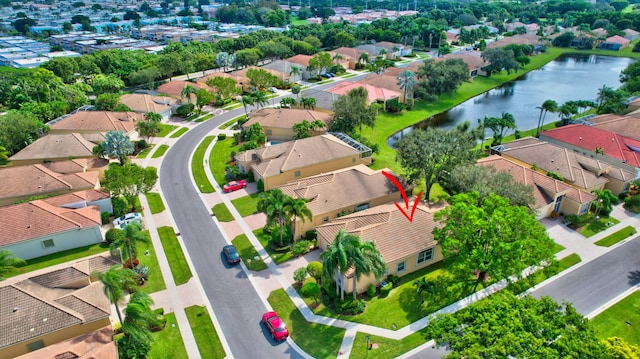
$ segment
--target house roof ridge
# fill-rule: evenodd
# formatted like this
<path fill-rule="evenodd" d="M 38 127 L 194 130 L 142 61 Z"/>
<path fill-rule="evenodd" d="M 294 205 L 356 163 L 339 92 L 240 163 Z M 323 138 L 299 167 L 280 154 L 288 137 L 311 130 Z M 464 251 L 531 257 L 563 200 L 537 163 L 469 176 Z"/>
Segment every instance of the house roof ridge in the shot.
<path fill-rule="evenodd" d="M 69 308 L 58 303 L 53 300 L 48 300 L 40 297 L 31 292 L 16 285 L 17 283 L 11 284 L 9 286 L 19 291 L 35 300 L 39 301 L 44 304 L 54 308 L 74 317 L 80 321 L 85 322 L 83 316 L 79 313 Z"/>
<path fill-rule="evenodd" d="M 63 174 L 53 171 L 47 168 L 41 164 L 34 164 L 33 167 L 44 173 L 49 176 L 53 179 L 63 184 L 70 189 L 74 188 L 71 184 L 63 179 Z"/>
<path fill-rule="evenodd" d="M 83 228 L 81 224 L 71 219 L 64 215 L 60 208 L 49 204 L 42 200 L 36 200 L 29 203 L 35 206 L 52 214 L 74 225 L 79 228 Z"/>

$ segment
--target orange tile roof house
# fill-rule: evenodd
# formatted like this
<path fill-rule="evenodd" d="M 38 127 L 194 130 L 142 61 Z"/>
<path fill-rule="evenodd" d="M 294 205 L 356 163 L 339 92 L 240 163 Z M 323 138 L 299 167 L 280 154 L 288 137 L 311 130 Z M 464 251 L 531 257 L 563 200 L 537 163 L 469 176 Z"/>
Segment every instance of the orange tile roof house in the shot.
<path fill-rule="evenodd" d="M 444 61 L 447 59 L 461 59 L 468 65 L 469 69 L 469 75 L 471 78 L 475 77 L 479 75 L 486 76 L 487 72 L 483 68 L 490 64 L 481 57 L 481 51 L 466 51 L 448 54 L 438 58 L 434 61 Z"/>
<path fill-rule="evenodd" d="M 527 137 L 498 146 L 500 155 L 514 162 L 530 166 L 534 165 L 543 172 L 553 172 L 558 174 L 564 179 L 566 183 L 588 192 L 605 188 L 610 190 L 617 195 L 627 190 L 636 177 L 636 173 L 610 164 L 603 161 L 576 153 L 566 148 L 542 141 L 531 137 Z"/>
<path fill-rule="evenodd" d="M 631 41 L 628 39 L 618 35 L 616 35 L 608 38 L 602 43 L 598 46 L 598 48 L 608 50 L 612 50 L 617 51 L 625 48 L 628 47 Z"/>
<path fill-rule="evenodd" d="M 332 243 L 339 230 L 343 229 L 350 234 L 359 235 L 363 241 L 373 241 L 380 252 L 385 262 L 389 273 L 398 276 L 403 276 L 442 260 L 442 253 L 433 237 L 432 232 L 437 225 L 433 218 L 433 214 L 444 207 L 428 207 L 419 203 L 416 209 L 412 222 L 408 221 L 404 215 L 398 210 L 395 203 L 378 206 L 359 212 L 335 219 L 326 224 L 316 227 L 318 235 L 318 246 L 324 250 Z M 338 285 L 346 292 L 353 292 L 352 271 L 348 271 L 345 275 L 337 279 Z M 364 292 L 370 284 L 376 285 L 380 282 L 372 276 L 363 276 L 357 281 L 356 288 L 358 293 Z M 405 202 L 401 202 L 402 207 Z"/>
<path fill-rule="evenodd" d="M 304 198 L 308 201 L 307 206 L 313 214 L 313 219 L 304 221 L 297 220 L 295 224 L 295 238 L 298 238 L 316 226 L 321 225 L 341 215 L 360 211 L 383 204 L 398 200 L 402 198 L 396 186 L 386 177 L 382 174 L 382 170 L 374 171 L 363 164 L 290 182 L 279 187 L 286 194 L 296 199 Z M 389 169 L 384 169 L 387 173 L 392 173 Z"/>
<path fill-rule="evenodd" d="M 50 134 L 94 133 L 105 133 L 109 131 L 123 131 L 124 134 L 129 135 L 135 133 L 135 123 L 144 117 L 140 114 L 129 112 L 93 111 L 78 111 L 74 113 L 48 123 Z"/>
<path fill-rule="evenodd" d="M 303 109 L 290 109 L 282 108 L 278 109 L 270 108 L 265 108 L 251 112 L 250 119 L 241 126 L 244 129 L 248 128 L 255 123 L 259 123 L 264 128 L 268 141 L 290 141 L 296 134 L 292 127 L 296 124 L 304 121 L 313 122 L 317 120 L 325 124 L 325 129 L 320 129 L 317 131 L 312 131 L 312 135 L 320 135 L 325 133 L 332 121 L 333 115 L 331 112 Z"/>
<path fill-rule="evenodd" d="M 247 92 L 251 90 L 250 81 L 246 76 L 240 76 L 236 74 L 231 74 L 223 72 L 214 72 L 198 79 L 197 83 L 201 85 L 206 86 L 206 80 L 211 79 L 218 77 L 231 79 L 235 81 L 237 86 L 238 87 Z"/>
<path fill-rule="evenodd" d="M 290 181 L 360 164 L 371 164 L 371 151 L 372 150 L 343 134 L 337 133 L 317 136 L 278 144 L 257 149 L 240 152 L 235 157 L 236 163 L 242 173 L 246 173 L 251 169 L 256 180 L 263 180 L 265 191 L 277 186 L 282 185 Z"/>
<path fill-rule="evenodd" d="M 306 80 L 311 77 L 316 75 L 315 70 L 314 73 L 307 71 L 307 67 L 309 64 L 309 60 L 313 57 L 308 55 L 299 54 L 284 60 L 293 66 L 297 66 L 300 70 L 302 80 Z"/>
<path fill-rule="evenodd" d="M 359 62 L 361 54 L 366 54 L 370 59 L 374 59 L 375 55 L 365 50 L 358 49 L 349 47 L 339 47 L 331 52 L 333 58 L 336 54 L 340 54 L 344 60 L 348 62 L 348 66 L 344 67 L 350 69 L 355 69 L 355 65 Z"/>
<path fill-rule="evenodd" d="M 146 94 L 141 94 L 133 93 L 120 96 L 120 102 L 128 107 L 133 111 L 140 114 L 145 114 L 149 112 L 160 114 L 164 120 L 170 118 L 173 108 L 176 106 L 177 100 L 171 97 L 153 96 Z"/>
<path fill-rule="evenodd" d="M 14 166 L 42 163 L 48 161 L 56 161 L 72 159 L 90 159 L 95 157 L 92 150 L 96 144 L 91 142 L 84 138 L 81 134 L 75 133 L 71 134 L 49 134 L 38 139 L 20 151 L 11 156 L 10 160 Z"/>
<path fill-rule="evenodd" d="M 100 230 L 101 222 L 100 207 L 96 205 L 78 208 L 68 208 L 55 206 L 42 199 L 30 202 L 0 207 L 0 250 L 9 250 L 16 256 L 26 260 L 46 255 L 102 242 L 103 238 Z"/>
<path fill-rule="evenodd" d="M 103 272 L 119 262 L 114 258 L 106 256 L 94 256 L 53 271 L 49 270 L 40 271 L 25 279 L 25 276 L 13 277 L 3 281 L 0 287 L 0 358 L 13 358 L 26 354 L 25 358 L 54 358 L 52 350 L 63 356 L 55 356 L 55 358 L 78 358 L 82 353 L 87 355 L 82 358 L 116 358 L 112 356 L 104 356 L 110 353 L 115 354 L 115 347 L 112 343 L 113 337 L 110 320 L 111 308 L 110 303 L 104 292 L 102 283 L 92 274 L 94 271 Z M 54 345 L 73 338 L 77 338 L 64 348 Z M 87 342 L 86 336 L 90 332 L 99 343 Z M 107 334 L 96 336 L 96 331 Z M 111 349 L 105 348 L 111 345 Z"/>
<path fill-rule="evenodd" d="M 187 81 L 175 80 L 161 85 L 155 90 L 158 92 L 173 97 L 182 101 L 183 99 L 181 93 L 184 88 L 189 85 L 194 87 L 197 90 L 203 88 L 209 91 L 213 91 L 213 89 L 204 84 L 200 83 L 196 83 Z M 191 95 L 192 99 L 192 102 L 195 102 L 195 95 Z"/>
<path fill-rule="evenodd" d="M 401 93 L 396 91 L 390 90 L 386 88 L 373 86 L 365 83 L 360 83 L 348 81 L 343 81 L 330 88 L 325 91 L 338 95 L 346 95 L 350 91 L 356 88 L 363 87 L 367 90 L 369 103 L 377 102 L 378 101 L 385 102 L 392 99 L 400 98 Z"/>
<path fill-rule="evenodd" d="M 513 178 L 516 181 L 532 187 L 535 202 L 532 209 L 536 211 L 536 215 L 538 219 L 545 218 L 552 215 L 553 212 L 566 215 L 572 214 L 581 215 L 587 213 L 590 207 L 591 203 L 596 197 L 590 193 L 571 186 L 559 180 L 549 177 L 526 166 L 516 163 L 497 155 L 493 155 L 477 161 L 477 165 L 494 167 L 498 171 L 508 172 Z"/>

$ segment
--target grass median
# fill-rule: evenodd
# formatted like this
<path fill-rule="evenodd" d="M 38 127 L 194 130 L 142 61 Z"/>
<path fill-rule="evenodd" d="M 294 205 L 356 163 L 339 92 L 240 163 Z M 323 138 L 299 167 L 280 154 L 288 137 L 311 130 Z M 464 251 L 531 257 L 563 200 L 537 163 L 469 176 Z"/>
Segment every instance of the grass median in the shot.
<path fill-rule="evenodd" d="M 180 129 L 174 132 L 170 135 L 170 138 L 177 138 L 179 137 L 188 131 L 188 128 L 186 127 L 181 127 Z"/>
<path fill-rule="evenodd" d="M 221 359 L 226 357 L 226 354 L 220 340 L 219 336 L 214 327 L 212 321 L 206 308 L 202 306 L 192 306 L 185 309 L 186 314 L 192 330 L 199 351 L 202 358 Z"/>
<path fill-rule="evenodd" d="M 214 187 L 208 179 L 205 172 L 204 155 L 208 147 L 214 139 L 214 136 L 206 136 L 203 140 L 198 146 L 195 151 L 193 155 L 191 166 L 194 179 L 199 190 L 203 193 L 211 193 L 215 192 Z"/>
<path fill-rule="evenodd" d="M 176 285 L 186 284 L 193 275 L 189 267 L 185 256 L 181 246 L 173 228 L 168 226 L 158 227 L 158 233 L 174 279 Z"/>
<path fill-rule="evenodd" d="M 257 251 L 253 246 L 246 235 L 247 234 L 241 234 L 233 239 L 232 243 L 236 248 L 246 266 L 251 270 L 256 271 L 260 271 L 268 268 L 267 266 L 260 257 Z"/>
<path fill-rule="evenodd" d="M 161 197 L 159 193 L 151 192 L 145 194 L 145 196 L 149 204 L 149 208 L 152 214 L 156 214 L 160 213 L 165 210 L 165 207 Z"/>
<path fill-rule="evenodd" d="M 212 207 L 212 211 L 218 220 L 218 221 L 223 222 L 230 222 L 234 220 L 233 216 L 227 207 L 224 203 L 218 203 Z"/>
<path fill-rule="evenodd" d="M 609 247 L 637 233 L 637 230 L 632 226 L 628 226 L 616 232 L 603 238 L 600 240 L 594 243 L 599 246 Z"/>
<path fill-rule="evenodd" d="M 166 285 L 156 256 L 156 252 L 151 241 L 149 230 L 145 230 L 141 232 L 149 239 L 149 243 L 140 243 L 138 247 L 138 258 L 140 262 L 140 265 L 145 265 L 150 269 L 149 279 L 142 288 L 142 290 L 149 294 L 166 289 Z"/>
<path fill-rule="evenodd" d="M 164 155 L 169 148 L 169 146 L 165 144 L 161 144 L 154 152 L 153 151 L 152 158 L 158 158 Z"/>
<path fill-rule="evenodd" d="M 163 359 L 167 358 L 178 359 L 187 359 L 188 355 L 183 341 L 175 315 L 172 313 L 167 313 L 163 315 L 166 320 L 166 326 L 161 330 L 152 334 L 154 341 L 148 354 L 148 359 Z"/>

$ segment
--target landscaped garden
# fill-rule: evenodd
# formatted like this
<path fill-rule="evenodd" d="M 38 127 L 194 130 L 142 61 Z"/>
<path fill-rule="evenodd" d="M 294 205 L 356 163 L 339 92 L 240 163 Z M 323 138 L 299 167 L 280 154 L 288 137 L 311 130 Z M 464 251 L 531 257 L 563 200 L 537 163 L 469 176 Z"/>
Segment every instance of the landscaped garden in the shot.
<path fill-rule="evenodd" d="M 265 249 L 272 259 L 276 264 L 281 264 L 292 258 L 292 254 L 290 248 L 282 251 L 277 251 L 273 249 L 270 243 L 271 241 L 271 234 L 264 231 L 264 228 L 260 228 L 253 231 L 256 236 L 261 244 Z"/>
<path fill-rule="evenodd" d="M 179 242 L 173 228 L 168 226 L 165 226 L 157 228 L 160 239 L 176 285 L 186 284 L 192 276 L 193 276 Z"/>
<path fill-rule="evenodd" d="M 578 232 L 582 235 L 588 238 L 600 232 L 605 230 L 620 222 L 616 218 L 610 217 L 603 217 L 605 216 L 596 219 L 592 218 L 587 222 L 589 223 L 584 224 L 579 228 Z"/>
<path fill-rule="evenodd" d="M 199 351 L 202 358 L 220 359 L 224 358 L 226 354 L 207 310 L 204 306 L 192 306 L 185 309 L 186 314 L 192 330 Z"/>

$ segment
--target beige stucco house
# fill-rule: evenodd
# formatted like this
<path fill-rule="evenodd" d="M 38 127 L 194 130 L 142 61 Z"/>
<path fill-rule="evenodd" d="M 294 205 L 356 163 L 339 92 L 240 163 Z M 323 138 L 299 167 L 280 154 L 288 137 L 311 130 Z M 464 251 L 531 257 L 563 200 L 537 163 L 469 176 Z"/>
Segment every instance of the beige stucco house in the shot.
<path fill-rule="evenodd" d="M 128 107 L 135 112 L 143 115 L 150 112 L 160 114 L 164 120 L 169 119 L 174 108 L 177 107 L 177 100 L 171 97 L 165 96 L 155 96 L 144 94 L 133 93 L 120 96 L 120 102 Z"/>
<path fill-rule="evenodd" d="M 279 187 L 284 193 L 296 199 L 307 199 L 307 206 L 313 215 L 313 219 L 304 221 L 297 219 L 294 225 L 294 238 L 299 238 L 310 230 L 340 216 L 359 211 L 398 200 L 402 198 L 398 189 L 389 179 L 382 174 L 382 170 L 394 174 L 388 169 L 374 171 L 363 164 L 310 177 L 301 180 L 293 181 Z"/>
<path fill-rule="evenodd" d="M 91 159 L 95 157 L 92 151 L 93 147 L 97 144 L 86 139 L 83 134 L 75 133 L 69 134 L 49 134 L 38 139 L 26 147 L 9 158 L 9 159 L 14 166 L 36 164 L 51 161 L 59 161 L 73 159 Z"/>
<path fill-rule="evenodd" d="M 255 123 L 259 123 L 262 126 L 269 141 L 288 141 L 292 139 L 296 133 L 293 129 L 294 125 L 305 120 L 311 123 L 315 121 L 320 121 L 325 124 L 325 129 L 319 129 L 316 131 L 311 131 L 311 135 L 320 135 L 326 133 L 326 129 L 330 126 L 333 116 L 333 112 L 325 111 L 302 109 L 292 109 L 282 108 L 278 109 L 270 108 L 264 108 L 259 110 L 251 112 L 249 120 L 242 125 L 242 129 L 246 129 Z"/>
<path fill-rule="evenodd" d="M 442 260 L 441 250 L 434 239 L 432 232 L 438 223 L 433 220 L 433 214 L 444 207 L 428 207 L 421 204 L 417 206 L 414 216 L 411 222 L 398 210 L 395 204 L 391 203 L 375 207 L 359 212 L 335 219 L 326 224 L 316 227 L 318 234 L 318 246 L 324 250 L 332 243 L 339 230 L 343 229 L 349 233 L 360 236 L 363 241 L 373 241 L 380 252 L 386 264 L 388 274 L 392 274 L 400 277 L 428 266 Z M 347 271 L 346 275 L 337 277 L 337 285 L 346 292 L 353 292 L 353 271 Z M 363 275 L 357 282 L 356 289 L 358 293 L 364 292 L 370 284 L 377 285 L 380 281 L 372 275 L 368 276 Z M 404 202 L 400 202 L 403 207 Z"/>
<path fill-rule="evenodd" d="M 67 116 L 55 120 L 48 123 L 50 134 L 70 134 L 77 133 L 82 134 L 105 133 L 111 131 L 121 131 L 126 135 L 131 136 L 135 134 L 135 123 L 143 118 L 142 114 L 131 112 L 91 111 L 78 111 Z"/>
<path fill-rule="evenodd" d="M 265 192 L 290 181 L 320 174 L 360 164 L 371 164 L 371 150 L 348 136 L 340 133 L 334 133 L 286 142 L 257 149 L 240 152 L 235 156 L 236 164 L 242 173 L 253 172 L 256 181 L 263 180 Z"/>

